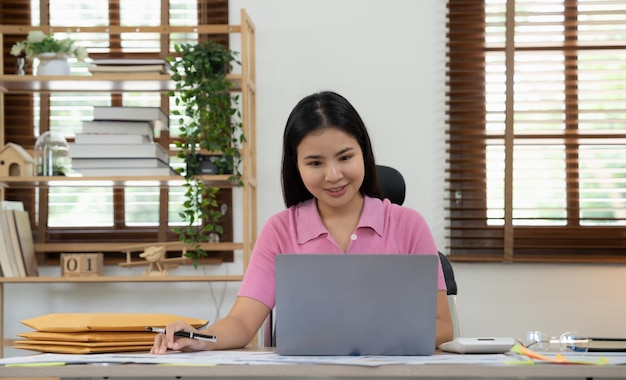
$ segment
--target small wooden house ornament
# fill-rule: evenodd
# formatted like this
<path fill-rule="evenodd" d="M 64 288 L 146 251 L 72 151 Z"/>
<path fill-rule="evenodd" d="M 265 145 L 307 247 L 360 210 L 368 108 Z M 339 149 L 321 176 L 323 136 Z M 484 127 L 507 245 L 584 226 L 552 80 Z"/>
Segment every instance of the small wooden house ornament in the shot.
<path fill-rule="evenodd" d="M 8 142 L 0 151 L 0 177 L 9 177 L 32 176 L 34 172 L 34 160 L 22 147 L 14 143 Z"/>

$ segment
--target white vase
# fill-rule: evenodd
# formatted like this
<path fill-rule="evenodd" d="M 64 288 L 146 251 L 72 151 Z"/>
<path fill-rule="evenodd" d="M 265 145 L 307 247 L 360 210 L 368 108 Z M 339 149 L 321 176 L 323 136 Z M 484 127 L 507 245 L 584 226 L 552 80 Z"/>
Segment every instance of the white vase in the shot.
<path fill-rule="evenodd" d="M 67 55 L 60 53 L 42 53 L 37 56 L 39 63 L 37 68 L 36 75 L 44 76 L 65 76 L 70 75 L 70 66 L 67 59 Z"/>

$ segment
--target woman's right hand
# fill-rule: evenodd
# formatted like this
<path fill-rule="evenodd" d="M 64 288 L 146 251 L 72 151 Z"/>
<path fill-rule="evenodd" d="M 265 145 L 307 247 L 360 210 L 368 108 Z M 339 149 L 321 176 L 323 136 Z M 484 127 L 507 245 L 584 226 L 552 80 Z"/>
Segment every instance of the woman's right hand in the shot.
<path fill-rule="evenodd" d="M 195 339 L 180 337 L 175 337 L 174 333 L 178 331 L 187 331 L 196 333 L 200 332 L 191 326 L 183 320 L 169 323 L 165 329 L 167 333 L 160 333 L 156 335 L 153 345 L 150 351 L 151 354 L 162 354 L 166 353 L 168 349 L 187 352 L 193 351 L 210 350 L 209 342 Z"/>

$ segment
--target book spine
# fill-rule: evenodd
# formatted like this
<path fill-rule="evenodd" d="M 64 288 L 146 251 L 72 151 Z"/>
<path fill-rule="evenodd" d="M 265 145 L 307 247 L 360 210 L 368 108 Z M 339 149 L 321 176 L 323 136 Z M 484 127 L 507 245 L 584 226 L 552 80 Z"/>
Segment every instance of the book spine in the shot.
<path fill-rule="evenodd" d="M 20 241 L 18 233 L 14 215 L 16 210 L 8 209 L 10 210 L 4 210 L 4 220 L 7 224 L 9 232 L 9 237 L 11 241 L 12 251 L 17 268 L 17 273 L 19 277 L 25 277 L 27 276 L 25 264 L 21 248 Z"/>
<path fill-rule="evenodd" d="M 143 168 L 151 168 L 166 167 L 170 165 L 158 158 L 72 158 L 72 168 L 79 169 L 110 168 L 122 168 L 126 167 Z"/>
<path fill-rule="evenodd" d="M 87 133 L 85 134 L 76 134 L 74 140 L 75 144 L 134 144 L 151 143 L 152 141 L 149 136 L 140 134 L 125 134 L 103 133 Z"/>
<path fill-rule="evenodd" d="M 9 226 L 9 222 L 7 216 L 7 211 L 11 210 L 23 211 L 24 209 L 23 203 L 19 201 L 0 201 L 0 265 L 2 269 L 3 276 L 8 277 L 20 277 L 19 265 L 14 254 L 13 240 L 11 234 L 11 230 Z"/>
<path fill-rule="evenodd" d="M 34 246 L 33 233 L 30 221 L 30 217 L 27 211 L 13 210 L 14 221 L 17 231 L 22 259 L 24 262 L 26 274 L 28 276 L 38 276 L 38 266 Z"/>
<path fill-rule="evenodd" d="M 3 272 L 6 277 L 20 277 L 20 269 L 14 253 L 13 238 L 12 240 L 11 232 L 6 214 L 6 210 L 2 209 L 0 216 L 0 226 L 2 238 L 3 252 L 4 259 L 2 264 L 7 264 L 6 269 L 3 265 Z"/>
<path fill-rule="evenodd" d="M 69 154 L 72 159 L 77 158 L 126 158 L 130 159 L 135 158 L 156 158 L 169 163 L 169 152 L 165 149 L 156 143 L 144 144 L 83 144 L 69 143 Z"/>
<path fill-rule="evenodd" d="M 147 121 L 128 121 L 124 120 L 112 121 L 99 121 L 95 120 L 93 121 L 87 121 L 83 122 L 82 134 L 115 134 L 119 135 L 128 134 L 132 134 L 147 135 L 151 141 L 154 141 L 154 133 L 155 121 L 154 123 Z"/>
<path fill-rule="evenodd" d="M 94 121 L 105 121 L 109 120 L 128 121 L 148 121 L 153 122 L 157 121 L 160 123 L 155 123 L 155 128 L 166 130 L 169 129 L 169 115 L 164 112 L 160 107 L 128 107 L 106 106 L 94 106 L 93 113 L 93 117 Z"/>

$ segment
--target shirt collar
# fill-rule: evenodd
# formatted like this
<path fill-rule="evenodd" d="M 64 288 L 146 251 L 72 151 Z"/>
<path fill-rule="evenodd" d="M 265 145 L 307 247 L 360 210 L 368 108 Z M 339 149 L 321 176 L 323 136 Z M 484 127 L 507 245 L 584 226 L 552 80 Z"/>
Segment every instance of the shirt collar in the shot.
<path fill-rule="evenodd" d="M 322 221 L 316 206 L 316 200 L 312 198 L 297 205 L 295 210 L 297 223 L 297 240 L 298 244 L 303 244 L 322 235 L 328 233 Z M 357 228 L 372 228 L 378 235 L 383 236 L 385 218 L 384 217 L 384 206 L 382 200 L 375 198 L 364 196 L 364 204 L 360 219 Z"/>

